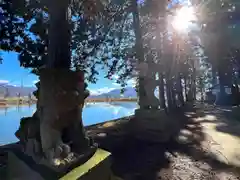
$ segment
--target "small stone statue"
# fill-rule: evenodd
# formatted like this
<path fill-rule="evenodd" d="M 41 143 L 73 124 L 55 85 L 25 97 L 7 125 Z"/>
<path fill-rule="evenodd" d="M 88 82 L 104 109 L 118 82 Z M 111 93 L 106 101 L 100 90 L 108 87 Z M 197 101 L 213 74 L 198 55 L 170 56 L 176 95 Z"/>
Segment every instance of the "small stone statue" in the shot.
<path fill-rule="evenodd" d="M 19 139 L 22 146 L 24 152 L 34 157 L 43 155 L 42 154 L 41 142 L 40 133 L 40 120 L 38 114 L 38 106 L 37 104 L 37 109 L 35 113 L 34 113 L 32 117 L 23 117 L 20 122 L 20 126 L 18 130 L 16 131 L 15 136 Z M 39 82 L 37 83 L 36 84 L 37 90 L 33 92 L 34 96 L 38 99 L 39 98 L 39 94 L 40 82 Z"/>
<path fill-rule="evenodd" d="M 89 138 L 86 138 L 83 126 L 82 119 L 82 111 L 85 98 L 90 94 L 86 89 L 86 83 L 84 83 L 84 76 L 83 72 L 74 72 L 70 70 L 62 69 L 44 69 L 40 74 L 41 87 L 40 90 L 40 130 L 41 140 L 43 152 L 46 158 L 47 162 L 51 164 L 51 166 L 56 168 L 61 167 L 67 166 L 72 163 L 76 162 L 80 156 L 84 155 L 85 152 L 89 151 L 90 148 L 95 146 L 90 144 Z M 67 139 L 69 142 L 65 142 Z"/>
<path fill-rule="evenodd" d="M 24 151 L 28 154 L 30 154 L 41 155 L 42 151 L 41 147 L 40 130 L 40 121 L 37 115 L 37 113 L 36 111 L 32 117 L 26 117 L 22 118 L 20 122 L 20 126 L 18 130 L 17 130 L 15 134 L 18 139 L 19 139 L 21 144 L 22 144 L 23 150 Z M 32 147 L 30 150 L 29 147 Z"/>

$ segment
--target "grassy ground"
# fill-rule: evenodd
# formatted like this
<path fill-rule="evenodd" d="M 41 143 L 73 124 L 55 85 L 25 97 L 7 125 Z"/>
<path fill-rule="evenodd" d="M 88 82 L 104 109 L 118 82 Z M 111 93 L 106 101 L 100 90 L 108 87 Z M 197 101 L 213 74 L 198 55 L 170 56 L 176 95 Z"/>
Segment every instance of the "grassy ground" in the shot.
<path fill-rule="evenodd" d="M 112 153 L 112 169 L 115 175 L 125 180 L 153 180 L 157 179 L 166 180 L 216 180 L 237 180 L 240 176 L 240 167 L 237 163 L 238 156 L 240 146 L 239 141 L 239 124 L 226 116 L 223 111 L 209 106 L 199 106 L 192 108 L 187 108 L 169 116 L 177 122 L 175 128 L 178 132 L 175 132 L 176 136 L 166 143 L 153 143 L 137 140 L 131 130 L 133 128 L 130 122 L 136 120 L 133 116 L 86 127 L 87 134 L 93 137 L 100 147 Z M 3 161 L 7 156 L 2 156 Z M 225 128 L 219 128 L 223 126 Z"/>

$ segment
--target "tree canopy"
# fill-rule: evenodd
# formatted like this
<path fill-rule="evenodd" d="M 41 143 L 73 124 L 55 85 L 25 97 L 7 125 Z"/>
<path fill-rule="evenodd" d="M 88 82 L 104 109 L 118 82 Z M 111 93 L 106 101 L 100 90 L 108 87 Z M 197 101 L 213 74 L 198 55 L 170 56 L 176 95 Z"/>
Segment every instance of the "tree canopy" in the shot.
<path fill-rule="evenodd" d="M 189 33 L 185 35 L 178 35 L 168 28 L 169 15 L 173 16 L 175 11 L 182 6 L 170 2 L 160 3 L 155 0 L 146 0 L 138 3 L 138 9 L 140 16 L 140 26 L 142 33 L 142 41 L 144 57 L 144 61 L 154 61 L 158 70 L 158 77 L 162 76 L 163 83 L 168 84 L 168 82 L 177 88 L 179 83 L 178 79 L 185 79 L 186 82 L 195 76 L 194 58 L 201 59 L 201 63 L 207 69 L 212 68 L 212 77 L 217 76 L 221 77 L 221 82 L 231 82 L 234 72 L 239 72 L 239 48 L 237 30 L 239 26 L 237 20 L 239 16 L 238 10 L 240 4 L 236 1 L 215 1 L 208 2 L 197 0 L 193 1 L 193 4 L 197 18 L 197 24 L 198 30 Z M 116 1 L 101 0 L 103 1 L 85 1 L 75 0 L 70 3 L 69 9 L 70 17 L 69 22 L 71 29 L 71 50 L 72 68 L 84 70 L 88 81 L 94 83 L 97 81 L 98 69 L 103 68 L 107 69 L 107 78 L 111 79 L 114 74 L 120 75 L 117 81 L 124 87 L 126 84 L 126 80 L 135 77 L 136 63 L 139 58 L 136 53 L 136 38 L 133 16 L 136 11 L 133 7 L 133 0 Z M 49 13 L 46 4 L 41 0 L 35 0 L 31 1 L 23 0 L 12 0 L 14 1 L 3 0 L 1 7 L 2 16 L 1 17 L 1 50 L 6 51 L 14 51 L 19 53 L 19 60 L 22 66 L 28 68 L 32 68 L 35 73 L 46 63 L 48 54 L 47 52 L 48 46 Z M 208 80 L 211 79 L 208 72 Z M 173 4 L 170 8 L 169 3 Z"/>

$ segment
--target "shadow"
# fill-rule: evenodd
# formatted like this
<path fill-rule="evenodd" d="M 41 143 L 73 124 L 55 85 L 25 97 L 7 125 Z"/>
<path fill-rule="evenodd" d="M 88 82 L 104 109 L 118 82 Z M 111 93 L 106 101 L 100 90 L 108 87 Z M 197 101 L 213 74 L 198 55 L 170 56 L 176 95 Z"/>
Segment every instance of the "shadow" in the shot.
<path fill-rule="evenodd" d="M 18 149 L 19 143 L 15 143 L 11 144 L 8 144 L 0 146 L 0 179 L 3 180 L 7 179 L 7 169 L 8 153 L 11 149 L 12 150 Z"/>
<path fill-rule="evenodd" d="M 222 132 L 230 134 L 236 136 L 240 137 L 240 128 L 238 127 L 230 127 L 229 125 L 225 124 L 221 125 L 218 125 L 216 128 L 216 130 Z"/>
<path fill-rule="evenodd" d="M 216 129 L 228 125 L 225 120 L 220 118 L 225 114 L 220 110 L 216 110 L 210 107 L 208 108 L 185 106 L 185 107 L 167 116 L 174 122 L 171 127 L 173 136 L 167 143 L 152 143 L 145 141 L 141 141 L 135 138 L 132 133 L 130 123 L 131 121 L 136 120 L 133 116 L 99 124 L 90 126 L 86 128 L 86 132 L 100 145 L 98 146 L 112 153 L 112 170 L 115 175 L 125 180 L 152 180 L 159 179 L 163 180 L 188 179 L 197 179 L 201 180 L 214 179 L 238 179 L 234 177 L 240 177 L 240 168 L 228 164 L 219 160 L 217 152 L 208 151 L 211 147 L 218 143 L 211 141 L 204 131 L 202 124 L 205 123 L 212 123 L 216 124 Z M 0 162 L 6 162 L 6 151 L 12 147 L 5 146 L 5 147 L 0 148 Z M 3 175 L 6 164 L 4 163 L 0 163 L 0 175 Z M 226 127 L 226 129 L 219 129 L 219 131 L 229 131 Z M 240 157 L 236 155 L 236 159 L 240 159 Z M 231 132 L 232 134 L 237 132 Z"/>
<path fill-rule="evenodd" d="M 234 107 L 215 107 L 217 108 L 210 110 L 212 111 L 206 112 L 207 115 L 207 113 L 215 116 L 217 120 L 216 130 L 220 132 L 226 133 L 235 136 L 240 137 L 240 122 L 235 116 L 233 110 Z"/>
<path fill-rule="evenodd" d="M 102 148 L 112 153 L 112 169 L 114 174 L 124 179 L 150 179 L 156 179 L 157 174 L 154 172 L 158 172 L 160 167 L 168 169 L 169 161 L 165 154 L 167 146 L 163 144 L 156 144 L 137 140 L 131 134 L 130 130 L 129 121 L 134 120 L 132 116 L 131 119 L 127 121 L 123 119 L 119 120 L 118 124 L 105 128 L 99 125 L 95 128 L 91 128 L 88 132 L 94 139 L 99 145 Z M 105 133 L 105 136 L 98 136 L 103 133 Z"/>
<path fill-rule="evenodd" d="M 240 121 L 236 117 L 233 111 L 232 111 L 234 107 L 229 106 L 227 107 L 216 106 L 205 104 L 205 106 L 204 111 L 202 108 L 201 112 L 198 113 L 199 115 L 205 119 L 200 122 L 203 123 L 212 123 L 215 125 L 215 129 L 220 132 L 227 133 L 227 134 L 235 136 L 240 137 Z M 210 117 L 214 117 L 215 119 L 208 120 L 209 118 Z"/>
<path fill-rule="evenodd" d="M 130 132 L 129 123 L 133 118 L 123 123 L 122 124 L 120 119 L 118 125 L 106 128 L 101 128 L 96 131 L 89 129 L 89 133 L 93 136 L 95 141 L 98 143 L 100 147 L 112 153 L 112 169 L 114 174 L 126 180 L 141 180 L 170 179 L 168 180 L 177 179 L 218 179 L 219 174 L 228 178 L 231 176 L 229 174 L 240 177 L 240 169 L 234 166 L 226 164 L 218 160 L 215 154 L 210 152 L 209 149 L 213 142 L 206 142 L 206 135 L 203 130 L 201 123 L 211 123 L 214 121 L 205 119 L 206 115 L 210 115 L 210 112 L 205 113 L 200 109 L 196 107 L 185 107 L 181 110 L 169 115 L 176 123 L 173 134 L 174 136 L 166 143 L 152 143 L 135 139 Z M 105 136 L 98 136 L 99 133 L 105 133 Z M 196 119 L 202 119 L 197 122 Z"/>

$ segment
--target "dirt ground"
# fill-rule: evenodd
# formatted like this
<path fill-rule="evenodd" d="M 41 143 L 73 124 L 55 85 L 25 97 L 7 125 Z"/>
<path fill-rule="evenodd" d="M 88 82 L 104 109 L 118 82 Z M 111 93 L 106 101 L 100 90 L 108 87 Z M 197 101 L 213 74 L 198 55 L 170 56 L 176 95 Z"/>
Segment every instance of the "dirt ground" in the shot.
<path fill-rule="evenodd" d="M 236 122 L 235 120 L 225 116 L 223 111 L 207 105 L 198 105 L 194 108 L 188 109 L 184 111 L 178 112 L 171 117 L 181 122 L 177 136 L 167 143 L 150 143 L 137 140 L 131 132 L 130 121 L 135 119 L 132 117 L 113 122 L 109 122 L 99 126 L 91 127 L 87 132 L 92 135 L 101 148 L 108 150 L 112 153 L 112 167 L 114 174 L 125 180 L 154 180 L 156 179 L 169 180 L 235 180 L 240 179 L 240 167 L 236 159 L 240 160 L 239 156 L 240 150 L 239 135 L 231 133 L 237 131 L 240 133 L 240 127 L 239 129 L 240 121 Z M 219 126 L 224 122 L 229 132 L 223 132 L 219 130 Z"/>
<path fill-rule="evenodd" d="M 99 144 L 99 147 L 112 152 L 112 170 L 115 175 L 125 180 L 212 180 L 240 180 L 240 168 L 239 164 L 240 158 L 239 154 L 240 152 L 240 121 L 236 121 L 230 116 L 225 113 L 224 109 L 214 107 L 207 105 L 198 105 L 193 108 L 184 108 L 184 110 L 177 112 L 170 117 L 178 122 L 177 133 L 168 143 L 153 143 L 137 140 L 131 130 L 132 128 L 130 121 L 137 120 L 133 116 L 101 124 L 90 126 L 86 128 L 87 134 L 93 137 L 95 141 Z M 6 155 L 7 149 L 0 148 L 0 174 L 6 170 Z"/>

